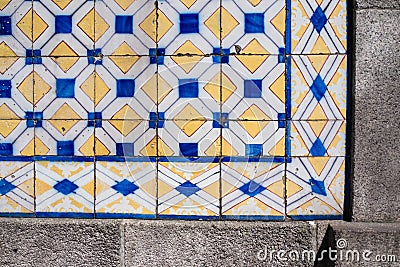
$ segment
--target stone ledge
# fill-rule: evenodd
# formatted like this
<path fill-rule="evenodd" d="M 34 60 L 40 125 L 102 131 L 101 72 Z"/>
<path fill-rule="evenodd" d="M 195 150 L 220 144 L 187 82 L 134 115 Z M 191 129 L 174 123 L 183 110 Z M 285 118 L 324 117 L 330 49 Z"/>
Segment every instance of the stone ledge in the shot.
<path fill-rule="evenodd" d="M 201 221 L 127 220 L 113 220 L 39 219 L 28 219 L 0 218 L 0 266 L 155 266 L 258 266 L 262 265 L 271 266 L 367 266 L 400 266 L 400 223 L 352 223 L 337 221 L 297 222 L 267 222 Z M 325 257 L 323 261 L 315 264 L 309 260 L 291 261 L 277 258 L 277 253 L 280 249 L 286 252 L 321 251 L 329 247 L 336 248 L 336 242 L 340 239 L 345 239 L 347 243 L 346 249 L 360 251 L 369 250 L 374 254 L 396 255 L 398 262 L 394 263 L 362 262 L 330 261 Z M 270 251 L 275 251 L 272 260 L 268 258 Z"/>

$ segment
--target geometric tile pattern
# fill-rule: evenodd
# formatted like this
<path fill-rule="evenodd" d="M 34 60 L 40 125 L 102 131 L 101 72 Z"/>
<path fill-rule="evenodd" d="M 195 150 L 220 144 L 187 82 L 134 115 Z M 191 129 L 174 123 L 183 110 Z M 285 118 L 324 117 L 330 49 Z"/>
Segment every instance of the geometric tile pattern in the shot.
<path fill-rule="evenodd" d="M 0 2 L 0 167 L 0 216 L 15 216 L 113 218 L 158 218 L 260 220 L 283 220 L 288 217 L 298 220 L 341 218 L 343 211 L 345 179 L 347 99 L 347 9 L 345 0 L 279 0 L 275 1 L 259 0 L 110 0 L 96 1 L 72 0 L 10 1 Z"/>

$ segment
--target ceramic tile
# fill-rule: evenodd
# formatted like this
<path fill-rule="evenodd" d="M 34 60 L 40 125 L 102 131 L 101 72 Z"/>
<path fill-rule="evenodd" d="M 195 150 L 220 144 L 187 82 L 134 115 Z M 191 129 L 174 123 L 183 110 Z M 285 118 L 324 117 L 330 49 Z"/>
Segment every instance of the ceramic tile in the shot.
<path fill-rule="evenodd" d="M 150 120 L 150 112 L 156 112 L 157 96 L 157 78 L 156 73 L 157 69 L 156 65 L 150 63 L 150 57 L 124 56 L 111 56 L 102 58 L 102 62 L 96 65 L 96 73 L 92 76 L 95 86 L 95 93 L 93 98 L 95 105 L 95 112 L 101 115 L 102 119 Z"/>
<path fill-rule="evenodd" d="M 73 1 L 42 0 L 40 1 L 33 1 L 33 48 L 35 53 L 42 56 L 52 56 L 56 57 L 61 56 L 89 56 L 90 52 L 94 50 L 95 33 L 95 29 L 101 27 L 100 22 L 95 23 L 95 19 L 99 18 L 99 14 L 94 10 L 94 1 L 77 0 Z"/>
<path fill-rule="evenodd" d="M 49 119 L 55 120 L 60 119 L 70 119 L 79 120 L 88 118 L 88 114 L 94 112 L 93 94 L 94 86 L 93 76 L 94 70 L 94 65 L 89 63 L 88 58 L 69 57 L 59 58 L 43 57 L 39 63 L 34 65 L 34 74 L 33 76 L 35 81 L 33 90 L 34 92 L 34 111 L 41 114 L 42 118 L 46 120 Z"/>
<path fill-rule="evenodd" d="M 94 211 L 94 162 L 61 161 L 57 162 L 47 161 L 35 161 L 36 183 L 36 214 L 40 217 L 93 217 Z"/>
<path fill-rule="evenodd" d="M 96 22 L 95 35 L 95 43 L 96 51 L 105 55 L 149 55 L 149 50 L 156 47 L 156 8 L 153 1 L 143 0 L 139 0 L 135 1 L 131 0 L 124 1 L 116 0 L 106 0 L 96 2 L 95 9 L 98 14 L 95 18 Z"/>
<path fill-rule="evenodd" d="M 229 123 L 226 127 L 222 128 L 222 152 L 223 156 L 257 157 L 270 156 L 285 156 L 285 126 L 277 121 L 229 121 Z"/>
<path fill-rule="evenodd" d="M 287 164 L 286 177 L 287 213 L 291 218 L 303 220 L 322 219 L 337 219 L 342 217 L 343 213 L 345 174 L 345 157 L 299 157 L 293 158 L 292 162 Z"/>
<path fill-rule="evenodd" d="M 34 163 L 30 161 L 26 162 L 0 161 L 0 215 L 15 215 L 32 214 L 34 210 Z"/>
<path fill-rule="evenodd" d="M 89 121 L 85 120 L 61 120 L 44 120 L 40 121 L 40 124 L 36 124 L 35 131 L 35 155 L 42 156 L 94 156 L 94 128 L 89 126 Z"/>
<path fill-rule="evenodd" d="M 291 30 L 292 52 L 295 54 L 325 54 L 346 53 L 347 45 L 347 6 L 345 0 L 335 0 L 331 1 L 325 0 L 320 1 L 298 0 L 293 0 L 291 3 Z"/>
<path fill-rule="evenodd" d="M 158 80 L 158 112 L 163 113 L 164 119 L 185 120 L 190 120 L 194 118 L 198 119 L 213 120 L 215 112 L 220 112 L 220 85 L 219 80 L 220 74 L 220 64 L 211 57 L 166 57 L 163 58 L 164 62 L 158 66 L 159 77 Z M 188 62 L 181 62 L 186 59 Z"/>
<path fill-rule="evenodd" d="M 345 173 L 347 93 L 347 9 L 345 0 L 294 0 L 289 2 L 284 0 L 103 0 L 97 1 L 73 0 L 44 0 L 38 1 L 6 0 L 0 3 L 0 168 L 0 216 L 214 219 L 281 220 L 287 217 L 298 220 L 341 219 L 343 212 Z"/>
<path fill-rule="evenodd" d="M 345 121 L 295 121 L 291 123 L 290 139 L 291 145 L 291 155 L 294 156 L 345 156 L 346 152 L 346 126 Z"/>
<path fill-rule="evenodd" d="M 344 55 L 310 55 L 306 56 L 293 56 L 291 62 L 291 108 L 293 120 L 343 120 L 346 118 L 347 76 L 347 57 Z"/>
<path fill-rule="evenodd" d="M 17 0 L 8 0 L 0 2 L 0 57 L 8 57 L 19 56 L 24 57 L 30 51 L 32 51 L 32 42 L 37 31 L 38 30 L 33 28 L 32 19 L 37 16 L 33 11 L 31 1 Z"/>
<path fill-rule="evenodd" d="M 167 55 L 186 54 L 203 55 L 215 53 L 219 54 L 220 46 L 220 0 L 162 0 L 158 2 L 158 16 L 157 20 L 158 24 L 158 49 Z"/>
<path fill-rule="evenodd" d="M 149 162 L 104 162 L 98 161 L 96 164 L 96 218 L 103 218 L 108 217 L 115 218 L 122 217 L 151 218 L 155 218 L 156 214 L 156 168 L 155 163 Z"/>
<path fill-rule="evenodd" d="M 159 163 L 158 168 L 158 212 L 160 218 L 176 217 L 187 218 L 201 218 L 205 219 L 210 218 L 218 218 L 219 214 L 219 189 L 220 167 L 218 163 L 212 163 L 208 162 L 204 163 L 188 160 L 190 159 L 177 158 L 176 161 Z"/>
<path fill-rule="evenodd" d="M 27 120 L 22 120 L 17 119 L 13 120 L 0 120 L 0 156 L 34 156 L 34 132 L 35 122 L 33 119 Z"/>
<path fill-rule="evenodd" d="M 95 150 L 97 156 L 121 156 L 123 157 L 140 156 L 144 157 L 149 156 L 156 156 L 156 130 L 154 126 L 155 121 L 134 120 L 103 120 L 95 122 Z"/>
<path fill-rule="evenodd" d="M 237 55 L 227 57 L 222 67 L 222 111 L 228 114 L 228 120 L 285 120 L 285 64 L 281 57 L 275 56 L 259 56 Z"/>
<path fill-rule="evenodd" d="M 285 165 L 281 163 L 267 162 L 226 162 L 221 165 L 222 189 L 222 217 L 228 219 L 256 219 L 279 220 L 283 220 L 285 211 L 284 200 L 284 175 Z"/>
<path fill-rule="evenodd" d="M 158 152 L 158 156 L 183 156 L 190 157 L 207 156 L 211 157 L 220 156 L 220 147 L 221 128 L 219 119 L 215 121 L 208 121 L 200 119 L 186 120 L 173 120 L 159 121 L 158 136 L 159 134 Z"/>
<path fill-rule="evenodd" d="M 26 64 L 26 58 L 13 57 L 11 58 L 1 58 L 0 61 L 2 61 L 0 69 L 0 119 L 24 119 L 27 112 L 33 112 L 33 64 Z"/>
<path fill-rule="evenodd" d="M 222 49 L 228 49 L 231 53 L 254 54 L 281 54 L 284 50 L 284 41 L 286 13 L 284 0 L 273 1 L 263 0 L 251 0 L 247 1 L 239 0 L 226 0 L 222 2 L 221 18 L 222 24 L 221 40 L 222 38 Z"/>

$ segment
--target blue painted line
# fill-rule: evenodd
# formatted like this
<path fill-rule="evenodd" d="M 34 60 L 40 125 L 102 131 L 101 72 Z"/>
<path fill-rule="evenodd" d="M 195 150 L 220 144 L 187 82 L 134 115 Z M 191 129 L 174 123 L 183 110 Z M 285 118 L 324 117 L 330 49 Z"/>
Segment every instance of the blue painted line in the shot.
<path fill-rule="evenodd" d="M 34 159 L 36 161 L 41 161 L 60 162 L 94 162 L 94 157 L 76 156 L 35 156 Z"/>
<path fill-rule="evenodd" d="M 234 157 L 224 157 L 222 158 L 222 162 L 265 162 L 284 163 L 285 161 L 285 157 L 281 156 L 276 157 Z"/>
<path fill-rule="evenodd" d="M 0 213 L 0 217 L 18 217 L 20 218 L 27 217 L 31 218 L 36 216 L 35 215 L 34 213 L 23 213 L 19 212 L 11 213 L 13 212 L 9 212 L 5 213 Z"/>
<path fill-rule="evenodd" d="M 156 214 L 138 214 L 120 213 L 96 213 L 95 216 L 96 218 L 101 219 L 116 219 L 121 218 L 121 219 L 125 218 L 140 219 L 156 219 Z"/>
<path fill-rule="evenodd" d="M 291 15 L 291 0 L 286 0 L 286 28 L 285 32 L 286 50 L 286 54 L 289 55 L 291 54 Z"/>
<path fill-rule="evenodd" d="M 321 220 L 341 220 L 343 219 L 343 215 L 298 215 L 294 216 L 290 216 L 293 220 L 304 221 Z"/>
<path fill-rule="evenodd" d="M 51 218 L 94 218 L 94 213 L 87 213 L 63 212 L 37 212 L 36 215 L 36 217 L 41 218 L 46 218 L 44 217 Z"/>
<path fill-rule="evenodd" d="M 291 130 L 291 63 L 292 59 L 291 56 L 287 56 L 286 69 L 286 86 L 285 91 L 286 99 L 286 131 L 285 136 L 286 134 L 285 147 L 285 152 L 286 156 L 290 158 L 291 156 L 291 142 L 290 138 Z"/>
<path fill-rule="evenodd" d="M 189 215 L 159 215 L 158 217 L 161 219 L 168 219 L 193 220 L 219 220 L 219 216 L 207 216 Z"/>
<path fill-rule="evenodd" d="M 244 220 L 251 221 L 255 220 L 262 221 L 282 221 L 284 220 L 284 216 L 280 216 L 262 215 L 224 215 L 223 214 L 222 219 L 229 220 Z"/>
<path fill-rule="evenodd" d="M 29 162 L 34 161 L 34 157 L 32 156 L 0 156 L 0 161 L 5 161 L 22 162 Z"/>

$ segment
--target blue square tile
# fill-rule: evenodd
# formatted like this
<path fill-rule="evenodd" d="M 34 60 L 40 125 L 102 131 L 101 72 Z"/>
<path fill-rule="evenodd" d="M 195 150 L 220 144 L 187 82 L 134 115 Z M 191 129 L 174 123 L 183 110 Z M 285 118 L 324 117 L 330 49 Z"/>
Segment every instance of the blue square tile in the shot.
<path fill-rule="evenodd" d="M 94 50 L 87 50 L 88 65 L 89 64 L 102 65 L 102 59 L 96 59 L 96 57 L 100 57 L 102 50 L 101 48 L 98 48 Z"/>
<path fill-rule="evenodd" d="M 60 156 L 73 156 L 74 154 L 74 141 L 57 141 L 57 155 Z"/>
<path fill-rule="evenodd" d="M 318 137 L 317 139 L 313 144 L 310 150 L 310 152 L 312 156 L 325 156 L 326 152 L 326 148 L 324 146 L 322 142 Z"/>
<path fill-rule="evenodd" d="M 244 97 L 247 98 L 261 98 L 262 96 L 262 80 L 244 80 Z"/>
<path fill-rule="evenodd" d="M 262 13 L 249 13 L 245 14 L 245 33 L 264 33 L 264 14 Z"/>
<path fill-rule="evenodd" d="M 182 98 L 196 98 L 199 96 L 199 92 L 198 81 L 197 79 L 180 79 L 179 82 L 179 97 Z"/>
<path fill-rule="evenodd" d="M 57 15 L 59 16 L 55 16 L 55 33 L 71 33 L 72 31 L 72 16 L 68 15 Z"/>
<path fill-rule="evenodd" d="M 180 14 L 180 33 L 184 34 L 191 33 L 199 33 L 199 14 L 195 13 L 187 13 L 183 14 Z"/>
<path fill-rule="evenodd" d="M 221 49 L 217 47 L 218 48 L 213 48 L 213 54 L 216 54 L 212 56 L 214 65 L 215 64 L 220 63 L 225 63 L 225 64 L 229 63 L 229 61 L 230 49 L 222 49 L 222 52 Z"/>
<path fill-rule="evenodd" d="M 164 128 L 165 118 L 165 113 L 163 112 L 159 112 L 157 117 L 157 113 L 155 112 L 150 112 L 149 117 L 149 128 L 154 128 L 152 129 L 160 128 Z"/>
<path fill-rule="evenodd" d="M 262 156 L 263 151 L 262 144 L 246 144 L 245 147 L 245 155 L 250 157 L 255 156 Z"/>
<path fill-rule="evenodd" d="M 227 113 L 214 112 L 213 115 L 213 128 L 229 128 L 229 114 Z"/>
<path fill-rule="evenodd" d="M 11 17 L 9 16 L 0 16 L 0 35 L 12 35 L 12 24 Z"/>
<path fill-rule="evenodd" d="M 281 128 L 285 128 L 286 126 L 285 120 L 286 116 L 286 114 L 284 113 L 278 113 L 278 127 Z"/>
<path fill-rule="evenodd" d="M 133 97 L 135 92 L 135 81 L 132 79 L 119 79 L 121 80 L 117 80 L 117 97 Z"/>
<path fill-rule="evenodd" d="M 165 48 L 150 48 L 149 51 L 150 60 L 150 64 L 153 64 L 164 65 L 164 62 Z"/>
<path fill-rule="evenodd" d="M 11 80 L 0 80 L 0 98 L 11 98 L 11 91 L 12 85 Z"/>
<path fill-rule="evenodd" d="M 134 156 L 134 144 L 132 143 L 116 143 L 116 155 L 119 156 Z"/>
<path fill-rule="evenodd" d="M 116 33 L 127 34 L 132 34 L 133 32 L 133 16 L 116 16 L 115 19 L 115 31 Z"/>
<path fill-rule="evenodd" d="M 26 52 L 25 64 L 27 65 L 36 64 L 42 64 L 41 51 L 40 49 L 30 50 L 32 49 L 27 49 Z"/>
<path fill-rule="evenodd" d="M 56 79 L 56 96 L 59 98 L 74 98 L 75 94 L 74 95 L 75 79 Z"/>
<path fill-rule="evenodd" d="M 3 156 L 9 156 L 13 155 L 13 145 L 10 143 L 0 143 L 0 155 Z"/>
<path fill-rule="evenodd" d="M 196 143 L 179 143 L 179 147 L 181 155 L 184 156 L 193 156 L 197 157 L 198 155 L 198 144 Z"/>

